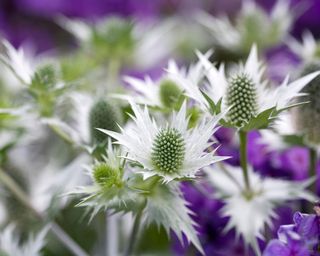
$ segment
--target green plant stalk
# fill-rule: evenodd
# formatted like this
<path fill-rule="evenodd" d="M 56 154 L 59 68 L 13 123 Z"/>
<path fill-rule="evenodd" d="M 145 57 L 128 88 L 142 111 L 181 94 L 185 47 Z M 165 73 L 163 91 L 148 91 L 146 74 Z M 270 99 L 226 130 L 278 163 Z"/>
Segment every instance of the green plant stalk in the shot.
<path fill-rule="evenodd" d="M 124 256 L 130 256 L 132 255 L 137 241 L 139 236 L 139 231 L 142 217 L 144 208 L 144 205 L 137 214 L 135 218 L 133 226 L 131 232 L 128 245 L 124 253 Z"/>
<path fill-rule="evenodd" d="M 315 148 L 311 147 L 309 147 L 309 177 L 311 178 L 316 176 L 318 174 L 316 173 L 317 167 L 317 152 Z M 317 191 L 317 184 L 315 181 L 312 185 L 311 189 L 316 195 Z"/>
<path fill-rule="evenodd" d="M 0 168 L 0 182 L 4 184 L 22 204 L 29 210 L 33 213 L 35 217 L 41 221 L 45 222 L 46 220 L 45 216 L 39 212 L 33 207 L 25 193 L 15 181 Z M 50 227 L 51 232 L 65 245 L 66 249 L 67 248 L 74 254 L 78 256 L 89 256 L 63 229 L 56 223 L 51 220 Z"/>
<path fill-rule="evenodd" d="M 242 169 L 245 187 L 245 191 L 243 192 L 249 193 L 251 192 L 250 181 L 248 172 L 247 157 L 247 132 L 239 130 L 240 146 L 240 164 Z"/>

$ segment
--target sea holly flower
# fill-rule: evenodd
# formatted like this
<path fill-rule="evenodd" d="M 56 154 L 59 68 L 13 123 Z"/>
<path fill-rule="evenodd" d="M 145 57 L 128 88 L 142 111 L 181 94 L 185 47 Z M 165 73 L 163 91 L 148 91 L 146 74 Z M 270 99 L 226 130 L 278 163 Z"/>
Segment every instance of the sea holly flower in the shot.
<path fill-rule="evenodd" d="M 304 214 L 297 212 L 293 215 L 294 224 L 286 225 L 281 226 L 278 231 L 278 239 L 274 239 L 270 241 L 264 251 L 263 256 L 271 256 L 275 255 L 284 256 L 295 255 L 316 256 L 320 254 L 319 249 L 320 224 L 319 213 L 319 207 L 315 206 L 316 214 Z"/>
<path fill-rule="evenodd" d="M 72 92 L 64 96 L 63 104 L 70 104 L 70 110 L 67 118 L 61 117 L 46 118 L 41 121 L 54 129 L 69 143 L 80 148 L 84 149 L 91 154 L 98 148 L 106 144 L 108 136 L 95 129 L 100 128 L 119 131 L 119 127 L 117 126 L 123 123 L 122 113 L 116 101 L 107 97 L 96 98 L 88 93 L 81 92 Z"/>
<path fill-rule="evenodd" d="M 196 85 L 181 77 L 176 76 L 184 86 L 187 96 L 197 101 L 202 109 L 208 110 L 212 113 L 216 113 L 230 109 L 227 115 L 222 122 L 225 126 L 235 127 L 244 131 L 256 129 L 262 129 L 268 127 L 271 121 L 281 112 L 298 104 L 291 101 L 304 94 L 300 93 L 301 89 L 319 74 L 319 71 L 305 76 L 293 82 L 288 83 L 288 76 L 280 86 L 273 88 L 268 86 L 268 82 L 262 78 L 265 68 L 262 63 L 258 58 L 257 47 L 254 45 L 251 50 L 246 63 L 237 67 L 231 75 L 226 76 L 223 63 L 218 69 L 213 65 L 209 61 L 205 56 L 198 52 L 198 56 L 205 70 L 208 82 L 202 90 Z"/>
<path fill-rule="evenodd" d="M 42 255 L 40 252 L 45 245 L 45 237 L 47 233 L 48 229 L 49 228 L 45 228 L 41 231 L 34 237 L 30 236 L 26 242 L 20 245 L 20 238 L 17 237 L 16 234 L 14 225 L 8 225 L 0 234 L 0 254 L 6 256 L 12 255 L 19 256 L 23 256 L 27 255 L 38 256 Z"/>
<path fill-rule="evenodd" d="M 134 103 L 130 103 L 134 113 L 132 117 L 134 125 L 127 129 L 123 129 L 121 133 L 100 129 L 99 130 L 116 139 L 116 143 L 120 144 L 127 149 L 129 154 L 126 158 L 139 163 L 143 166 L 143 170 L 140 171 L 145 179 L 156 175 L 161 177 L 164 182 L 169 182 L 175 179 L 194 178 L 199 169 L 210 164 L 226 159 L 226 157 L 222 157 L 214 156 L 214 152 L 206 153 L 204 151 L 215 142 L 208 142 L 213 133 L 217 130 L 216 125 L 225 113 L 209 118 L 204 118 L 197 126 L 192 129 L 188 129 L 188 119 L 186 115 L 186 103 L 183 104 L 179 112 L 173 114 L 171 120 L 168 124 L 159 126 L 150 115 L 147 108 L 142 109 Z"/>
<path fill-rule="evenodd" d="M 75 190 L 70 192 L 71 195 L 85 195 L 76 206 L 87 207 L 92 210 L 91 220 L 100 210 L 114 209 L 116 211 L 120 211 L 126 208 L 134 202 L 138 203 L 139 197 L 137 191 L 128 187 L 128 181 L 130 177 L 126 172 L 124 159 L 120 158 L 121 153 L 121 149 L 113 147 L 111 142 L 109 141 L 106 152 L 106 156 L 104 156 L 102 161 L 96 161 L 91 167 L 87 167 L 88 173 L 93 183 L 92 185 L 79 187 Z"/>
<path fill-rule="evenodd" d="M 142 222 L 146 224 L 155 223 L 159 226 L 162 225 L 169 235 L 172 229 L 182 242 L 183 234 L 193 243 L 200 252 L 203 251 L 194 227 L 195 224 L 189 215 L 194 213 L 187 208 L 187 204 L 181 194 L 178 183 L 172 182 L 169 184 L 163 184 L 158 177 L 153 177 L 143 180 L 140 175 L 137 166 L 130 166 L 123 157 L 124 152 L 119 148 L 112 147 L 111 141 L 109 141 L 106 155 L 102 161 L 97 162 L 89 168 L 89 174 L 93 180 L 93 185 L 80 187 L 75 190 L 70 192 L 71 195 L 85 195 L 76 206 L 87 207 L 92 210 L 91 220 L 100 210 L 109 210 L 109 213 L 120 212 L 131 212 L 135 215 L 140 213 L 142 217 Z"/>
<path fill-rule="evenodd" d="M 87 23 L 81 20 L 71 20 L 67 18 L 60 18 L 59 24 L 72 33 L 79 41 L 81 46 L 85 49 L 94 49 L 97 54 L 95 57 L 101 61 L 112 58 L 115 60 L 128 64 L 134 63 L 141 68 L 145 68 L 153 66 L 160 61 L 164 60 L 174 48 L 174 44 L 172 36 L 167 36 L 175 25 L 171 20 L 167 20 L 156 25 L 149 26 L 139 23 L 135 23 L 119 18 L 107 18 L 93 24 Z M 157 51 L 152 50 L 157 47 Z M 158 44 L 159 40 L 163 43 Z"/>
<path fill-rule="evenodd" d="M 153 81 L 148 75 L 143 80 L 128 76 L 124 76 L 124 80 L 134 91 L 134 96 L 124 95 L 116 95 L 116 97 L 125 99 L 133 101 L 139 104 L 144 104 L 149 106 L 167 110 L 171 111 L 172 109 L 179 108 L 182 102 L 183 98 L 183 87 L 176 78 L 177 74 L 178 75 L 196 84 L 198 84 L 202 79 L 204 74 L 202 66 L 200 62 L 193 64 L 188 68 L 184 67 L 179 68 L 174 60 L 170 60 L 166 69 L 166 71 L 157 81 Z"/>
<path fill-rule="evenodd" d="M 245 0 L 239 13 L 234 22 L 229 19 L 226 15 L 217 18 L 203 12 L 198 14 L 197 18 L 200 23 L 209 30 L 213 39 L 213 42 L 218 49 L 236 55 L 248 53 L 252 44 L 256 43 L 263 49 L 273 46 L 280 42 L 288 34 L 295 16 L 290 10 L 290 2 L 285 0 L 277 1 L 273 8 L 269 14 L 261 7 L 253 1 L 249 0 Z"/>
<path fill-rule="evenodd" d="M 27 51 L 20 47 L 17 51 L 8 41 L 1 41 L 5 48 L 4 52 L 0 54 L 0 59 L 12 72 L 12 73 L 26 88 L 31 100 L 29 103 L 38 113 L 40 117 L 51 117 L 54 113 L 58 100 L 68 88 L 65 83 L 61 80 L 60 71 L 57 63 L 44 56 L 33 56 Z"/>
<path fill-rule="evenodd" d="M 229 217 L 229 221 L 225 228 L 226 231 L 235 228 L 236 233 L 243 238 L 245 243 L 253 248 L 257 255 L 261 255 L 257 239 L 263 239 L 263 232 L 265 225 L 272 226 L 272 219 L 277 217 L 275 210 L 278 205 L 281 205 L 290 200 L 305 199 L 310 201 L 314 201 L 316 197 L 305 189 L 311 182 L 311 180 L 303 182 L 293 182 L 279 179 L 269 178 L 264 178 L 249 168 L 249 173 L 251 188 L 250 192 L 243 190 L 245 183 L 242 178 L 242 169 L 225 165 L 221 168 L 214 168 L 206 167 L 205 171 L 208 176 L 210 182 L 213 186 L 215 190 L 215 196 L 223 201 L 225 204 L 220 213 L 225 217 Z"/>

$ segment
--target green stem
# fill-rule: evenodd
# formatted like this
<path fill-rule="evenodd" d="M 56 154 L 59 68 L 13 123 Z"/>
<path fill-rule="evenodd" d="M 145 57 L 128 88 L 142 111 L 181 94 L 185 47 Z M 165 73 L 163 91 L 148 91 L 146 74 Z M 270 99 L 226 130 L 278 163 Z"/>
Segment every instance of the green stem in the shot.
<path fill-rule="evenodd" d="M 131 256 L 134 250 L 135 245 L 138 237 L 138 234 L 142 217 L 143 213 L 144 206 L 137 214 L 134 221 L 133 228 L 132 228 L 130 236 L 128 245 L 124 253 L 124 256 Z"/>
<path fill-rule="evenodd" d="M 46 220 L 45 216 L 39 212 L 33 207 L 25 193 L 15 181 L 4 171 L 0 168 L 0 182 L 2 182 L 12 193 L 29 211 L 33 213 L 35 217 L 39 219 L 41 221 L 45 222 Z M 52 232 L 65 246 L 67 248 L 74 254 L 80 256 L 89 256 L 63 229 L 56 223 L 52 221 L 50 227 L 50 229 Z"/>
<path fill-rule="evenodd" d="M 316 176 L 317 160 L 317 150 L 312 147 L 310 147 L 309 150 L 309 177 L 311 178 Z M 310 189 L 315 193 L 317 192 L 317 185 L 315 181 Z"/>
<path fill-rule="evenodd" d="M 240 146 L 240 164 L 242 168 L 244 181 L 245 187 L 245 192 L 251 193 L 250 192 L 251 190 L 249 177 L 248 173 L 247 158 L 247 132 L 239 130 Z"/>

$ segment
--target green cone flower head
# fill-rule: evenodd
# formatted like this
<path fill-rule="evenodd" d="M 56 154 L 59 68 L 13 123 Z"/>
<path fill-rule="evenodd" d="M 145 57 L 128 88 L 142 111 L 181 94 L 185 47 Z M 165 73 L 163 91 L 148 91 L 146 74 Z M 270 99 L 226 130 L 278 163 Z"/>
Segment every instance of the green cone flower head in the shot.
<path fill-rule="evenodd" d="M 165 174 L 176 173 L 182 168 L 185 155 L 185 143 L 183 138 L 181 134 L 177 129 L 171 128 L 167 128 L 159 131 L 153 143 L 152 158 L 152 162 L 154 167 L 157 171 L 165 173 Z"/>
<path fill-rule="evenodd" d="M 161 103 L 166 107 L 171 109 L 175 107 L 176 104 L 182 93 L 182 91 L 179 87 L 174 81 L 168 79 L 164 79 L 166 80 L 161 81 L 160 85 L 160 89 L 159 91 Z"/>
<path fill-rule="evenodd" d="M 303 105 L 296 109 L 295 116 L 296 117 L 295 124 L 298 131 L 302 132 L 305 136 L 307 141 L 310 143 L 318 145 L 320 144 L 320 132 L 319 134 L 320 128 L 320 75 L 319 75 L 306 85 L 302 91 L 302 92 L 308 94 L 305 96 L 303 96 L 302 101 L 308 101 L 309 103 Z M 308 74 L 308 73 L 316 71 L 320 69 L 320 63 L 312 63 L 307 65 L 302 72 L 302 75 Z"/>
<path fill-rule="evenodd" d="M 93 175 L 95 183 L 102 187 L 102 188 L 107 189 L 111 188 L 113 186 L 121 187 L 122 186 L 121 175 L 121 171 L 111 166 L 106 163 L 97 163 L 93 168 Z"/>
<path fill-rule="evenodd" d="M 106 142 L 108 136 L 101 132 L 96 129 L 97 128 L 106 129 L 114 131 L 118 131 L 119 129 L 118 124 L 121 124 L 122 119 L 121 114 L 117 106 L 103 99 L 100 99 L 93 105 L 90 111 L 89 118 L 90 130 L 92 143 L 97 144 L 101 144 Z"/>
<path fill-rule="evenodd" d="M 179 112 L 173 112 L 170 122 L 164 127 L 159 127 L 153 118 L 151 118 L 147 108 L 143 109 L 137 106 L 135 103 L 131 102 L 131 106 L 133 110 L 134 114 L 133 120 L 134 124 L 126 129 L 123 129 L 122 133 L 105 130 L 100 130 L 117 140 L 117 143 L 125 147 L 128 152 L 128 159 L 141 164 L 143 168 L 137 171 L 142 174 L 144 179 L 154 176 L 160 176 L 165 183 L 169 182 L 176 179 L 189 178 L 195 178 L 195 174 L 203 167 L 227 158 L 214 156 L 214 152 L 206 152 L 207 148 L 212 145 L 209 141 L 216 130 L 216 125 L 224 114 L 208 118 L 204 118 L 192 129 L 188 129 L 189 119 L 187 116 L 186 103 L 183 103 Z"/>
<path fill-rule="evenodd" d="M 227 94 L 226 99 L 227 106 L 231 108 L 227 116 L 228 120 L 236 126 L 240 127 L 249 121 L 252 117 L 256 115 L 257 109 L 257 94 L 255 86 L 252 79 L 247 75 L 243 73 L 243 74 L 238 75 L 232 79 L 227 90 Z"/>

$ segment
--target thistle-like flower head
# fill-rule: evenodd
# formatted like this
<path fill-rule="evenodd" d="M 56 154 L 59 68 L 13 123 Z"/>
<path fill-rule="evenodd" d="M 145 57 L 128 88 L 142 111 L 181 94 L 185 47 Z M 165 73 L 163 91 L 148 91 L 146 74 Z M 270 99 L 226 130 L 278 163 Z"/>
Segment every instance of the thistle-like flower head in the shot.
<path fill-rule="evenodd" d="M 134 124 L 131 128 L 123 130 L 119 133 L 101 129 L 101 131 L 116 139 L 117 143 L 125 147 L 129 153 L 128 158 L 141 164 L 144 168 L 141 172 L 145 179 L 155 175 L 161 176 L 164 182 L 168 182 L 175 179 L 188 178 L 194 178 L 198 170 L 203 167 L 226 158 L 214 156 L 213 152 L 205 154 L 205 150 L 213 143 L 209 143 L 209 139 L 216 130 L 216 126 L 223 114 L 202 120 L 201 124 L 190 130 L 188 128 L 188 119 L 186 115 L 186 104 L 184 103 L 178 113 L 173 113 L 171 122 L 163 126 L 158 126 L 154 119 L 151 118 L 147 108 L 142 109 L 134 103 L 131 104 L 134 114 L 132 117 Z"/>
<path fill-rule="evenodd" d="M 288 108 L 295 106 L 293 100 L 302 95 L 300 90 L 320 73 L 316 72 L 307 75 L 289 84 L 287 77 L 280 86 L 273 88 L 262 78 L 265 68 L 262 63 L 258 58 L 257 48 L 254 44 L 245 64 L 237 66 L 234 70 L 234 74 L 227 77 L 222 63 L 218 69 L 210 63 L 207 57 L 198 52 L 198 56 L 204 68 L 208 82 L 202 92 L 198 86 L 184 78 L 176 76 L 184 87 L 187 96 L 196 100 L 202 109 L 216 113 L 230 109 L 225 121 L 231 126 L 247 130 L 264 128 L 268 126 L 269 122 L 282 111 Z"/>
<path fill-rule="evenodd" d="M 214 45 L 219 49 L 226 51 L 227 53 L 240 54 L 238 53 L 245 54 L 249 52 L 250 48 L 253 43 L 258 43 L 260 47 L 267 48 L 276 44 L 282 40 L 288 33 L 295 16 L 290 9 L 289 1 L 285 0 L 281 0 L 276 2 L 269 15 L 265 10 L 252 0 L 244 0 L 241 10 L 235 20 L 230 20 L 228 16 L 224 15 L 220 17 L 215 17 L 203 12 L 198 13 L 197 18 L 198 22 L 208 29 L 213 40 Z"/>
<path fill-rule="evenodd" d="M 180 76 L 196 84 L 198 84 L 203 77 L 203 70 L 202 66 L 200 62 L 193 64 L 188 68 L 184 67 L 179 68 L 177 64 L 172 60 L 170 60 L 166 69 L 166 71 L 157 81 L 153 81 L 150 77 L 146 76 L 143 80 L 128 76 L 124 77 L 124 81 L 133 88 L 135 92 L 134 96 L 119 95 L 115 96 L 121 98 L 128 100 L 128 99 L 135 102 L 139 104 L 144 104 L 149 106 L 172 110 L 181 104 L 181 97 L 183 94 L 183 87 L 178 79 L 176 79 L 176 76 Z"/>
<path fill-rule="evenodd" d="M 134 201 L 138 206 L 139 202 L 139 197 L 138 192 L 128 187 L 130 176 L 126 169 L 125 160 L 120 157 L 122 153 L 121 149 L 113 147 L 109 137 L 106 154 L 101 161 L 97 161 L 91 166 L 87 168 L 89 176 L 90 176 L 93 184 L 92 185 L 79 187 L 68 193 L 72 195 L 82 195 L 83 197 L 77 206 L 83 207 L 87 207 L 92 210 L 91 219 L 101 210 L 105 210 L 109 209 L 115 211 L 126 211 L 130 210 L 130 206 Z"/>
<path fill-rule="evenodd" d="M 119 131 L 118 124 L 121 124 L 122 117 L 120 112 L 118 108 L 111 103 L 103 99 L 100 99 L 93 104 L 90 111 L 89 118 L 89 123 L 91 135 L 91 139 L 93 143 L 97 143 L 97 144 L 106 142 L 107 136 L 96 129 L 96 128 L 100 128 L 115 131 Z"/>
<path fill-rule="evenodd" d="M 269 178 L 264 178 L 249 168 L 249 174 L 251 186 L 251 191 L 249 194 L 243 190 L 244 186 L 241 169 L 224 165 L 223 168 L 205 168 L 206 173 L 208 174 L 209 180 L 215 189 L 216 196 L 224 201 L 225 205 L 222 209 L 222 216 L 229 217 L 229 221 L 226 227 L 226 231 L 235 228 L 237 235 L 242 236 L 246 244 L 252 246 L 257 255 L 261 255 L 257 240 L 257 238 L 263 239 L 262 233 L 266 225 L 272 226 L 272 219 L 277 217 L 275 210 L 277 206 L 291 200 L 304 199 L 311 201 L 315 201 L 315 196 L 305 190 L 311 181 L 299 182 L 293 182 L 279 179 Z"/>

